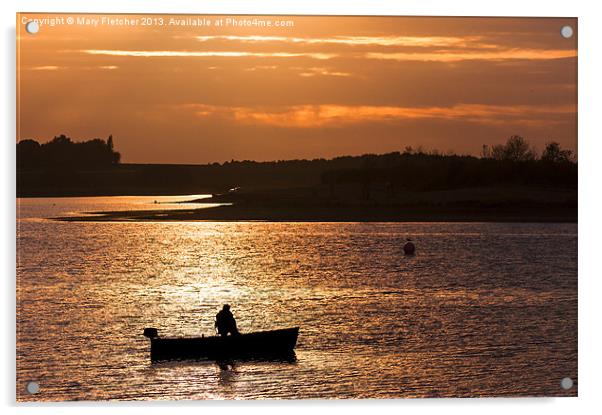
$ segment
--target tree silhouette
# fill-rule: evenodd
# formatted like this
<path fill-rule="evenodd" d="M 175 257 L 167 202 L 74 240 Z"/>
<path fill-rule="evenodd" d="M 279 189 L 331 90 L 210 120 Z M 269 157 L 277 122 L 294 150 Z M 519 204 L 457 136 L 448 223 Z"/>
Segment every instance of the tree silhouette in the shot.
<path fill-rule="evenodd" d="M 97 138 L 82 142 L 73 142 L 70 138 L 63 134 L 55 137 L 47 143 L 41 144 L 34 140 L 29 139 L 20 141 L 17 145 L 17 169 L 34 169 L 38 168 L 53 169 L 69 169 L 87 167 L 100 167 L 118 164 L 120 160 L 120 154 L 113 150 L 113 139 L 110 135 L 107 141 Z"/>
<path fill-rule="evenodd" d="M 504 145 L 494 145 L 487 153 L 492 158 L 496 160 L 515 161 L 515 162 L 528 161 L 532 161 L 537 158 L 537 154 L 523 137 L 516 135 L 510 137 Z"/>
<path fill-rule="evenodd" d="M 25 139 L 20 142 L 17 146 L 17 164 L 18 168 L 30 168 L 34 167 L 39 164 L 40 150 L 40 145 L 37 141 L 30 139 Z"/>
<path fill-rule="evenodd" d="M 541 157 L 541 160 L 545 162 L 556 163 L 563 163 L 572 162 L 574 158 L 571 150 L 561 148 L 558 142 L 551 142 L 546 145 Z"/>

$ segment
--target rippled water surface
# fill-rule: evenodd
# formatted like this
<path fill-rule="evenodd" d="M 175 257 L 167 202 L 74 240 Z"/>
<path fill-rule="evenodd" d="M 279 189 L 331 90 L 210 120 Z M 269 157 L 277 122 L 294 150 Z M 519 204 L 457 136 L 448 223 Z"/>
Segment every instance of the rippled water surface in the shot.
<path fill-rule="evenodd" d="M 47 400 L 98 399 L 210 399 L 420 397 L 536 395 L 577 395 L 577 224 L 417 223 L 323 223 L 193 222 L 69 223 L 43 219 L 94 210 L 140 209 L 158 198 L 115 198 L 18 199 L 17 324 L 17 395 L 19 399 Z M 223 303 L 230 302 L 242 332 L 294 326 L 301 326 L 295 362 L 236 362 L 230 370 L 222 370 L 214 361 L 150 364 L 148 340 L 142 336 L 143 327 L 156 326 L 164 335 L 212 334 L 214 316 Z M 417 243 L 417 256 L 404 258 L 401 248 L 408 235 Z M 24 388 L 30 379 L 39 382 L 41 389 L 38 395 L 28 396 Z M 560 389 L 560 379 L 570 376 L 576 384 L 569 392 Z M 189 200 L 185 197 L 158 201 Z"/>

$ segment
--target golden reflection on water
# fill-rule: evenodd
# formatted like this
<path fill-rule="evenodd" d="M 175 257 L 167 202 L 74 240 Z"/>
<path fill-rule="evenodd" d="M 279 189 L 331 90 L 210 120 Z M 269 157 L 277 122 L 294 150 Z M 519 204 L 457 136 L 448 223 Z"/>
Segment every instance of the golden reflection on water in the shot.
<path fill-rule="evenodd" d="M 19 224 L 17 273 L 18 337 L 17 352 L 18 398 L 40 400 L 88 399 L 229 399 L 298 398 L 576 395 L 577 386 L 568 392 L 559 388 L 559 380 L 567 376 L 577 380 L 577 249 L 577 227 L 572 224 L 482 224 L 434 223 L 430 224 L 290 223 L 75 223 L 24 220 Z M 158 327 L 162 335 L 212 335 L 214 316 L 223 303 L 231 303 L 242 332 L 294 326 L 301 326 L 296 362 L 237 362 L 226 371 L 214 362 L 150 364 L 148 340 L 141 335 L 144 327 Z M 44 217 L 44 203 L 27 199 L 20 202 L 20 215 L 26 218 Z M 53 201 L 49 211 L 79 211 L 78 199 Z M 400 246 L 409 234 L 417 243 L 418 255 L 404 258 Z M 31 380 L 40 381 L 41 393 L 29 397 L 20 386 Z M 89 207 L 91 202 L 85 198 L 80 205 Z"/>

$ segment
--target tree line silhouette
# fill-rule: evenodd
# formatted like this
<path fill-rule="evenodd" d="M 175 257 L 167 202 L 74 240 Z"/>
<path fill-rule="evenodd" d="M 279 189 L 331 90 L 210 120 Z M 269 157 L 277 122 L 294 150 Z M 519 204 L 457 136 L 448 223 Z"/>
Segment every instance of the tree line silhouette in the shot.
<path fill-rule="evenodd" d="M 55 137 L 49 142 L 41 144 L 34 140 L 28 139 L 20 141 L 17 145 L 17 169 L 53 168 L 68 169 L 70 168 L 105 167 L 114 165 L 120 163 L 120 153 L 115 151 L 113 141 L 112 135 L 108 137 L 107 141 L 97 138 L 82 142 L 75 142 L 65 135 L 60 135 Z"/>
<path fill-rule="evenodd" d="M 332 187 L 345 183 L 355 183 L 365 187 L 365 197 L 369 198 L 369 187 L 375 183 L 385 183 L 392 194 L 405 190 L 417 191 L 442 190 L 466 187 L 477 187 L 497 185 L 533 185 L 575 188 L 577 184 L 577 167 L 573 151 L 562 148 L 557 142 L 549 142 L 540 156 L 522 136 L 511 136 L 506 143 L 492 146 L 484 146 L 481 157 L 463 156 L 454 154 L 442 155 L 436 151 L 427 152 L 407 147 L 403 153 L 397 152 L 381 155 L 370 155 L 362 156 L 362 166 L 353 168 L 335 169 L 324 172 L 321 176 L 321 182 Z"/>
<path fill-rule="evenodd" d="M 233 187 L 301 187 L 324 186 L 333 188 L 343 185 L 361 186 L 366 189 L 365 194 L 369 199 L 370 187 L 378 184 L 386 187 L 393 194 L 404 190 L 421 191 L 488 186 L 518 185 L 572 188 L 577 188 L 577 163 L 573 152 L 563 148 L 556 142 L 549 142 L 539 155 L 526 140 L 519 136 L 510 137 L 506 143 L 483 148 L 480 157 L 466 155 L 448 154 L 407 147 L 404 151 L 378 155 L 347 156 L 325 159 L 260 162 L 246 160 L 200 165 L 120 164 L 120 154 L 114 150 L 112 135 L 107 140 L 95 139 L 83 142 L 74 142 L 62 134 L 44 145 L 32 140 L 23 140 L 17 144 L 17 192 L 19 196 L 54 195 L 165 194 L 182 194 L 223 191 Z"/>

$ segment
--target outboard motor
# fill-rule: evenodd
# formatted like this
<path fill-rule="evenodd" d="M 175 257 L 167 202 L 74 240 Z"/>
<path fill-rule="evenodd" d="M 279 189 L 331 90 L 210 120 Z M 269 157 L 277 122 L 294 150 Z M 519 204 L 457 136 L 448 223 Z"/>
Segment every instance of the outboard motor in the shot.
<path fill-rule="evenodd" d="M 415 253 L 415 248 L 416 250 L 414 243 L 409 239 L 407 239 L 407 241 L 405 245 L 403 246 L 403 250 L 405 255 L 414 255 Z"/>
<path fill-rule="evenodd" d="M 158 330 L 155 328 L 145 328 L 143 334 L 146 337 L 150 339 L 156 338 L 159 337 L 158 334 Z"/>

